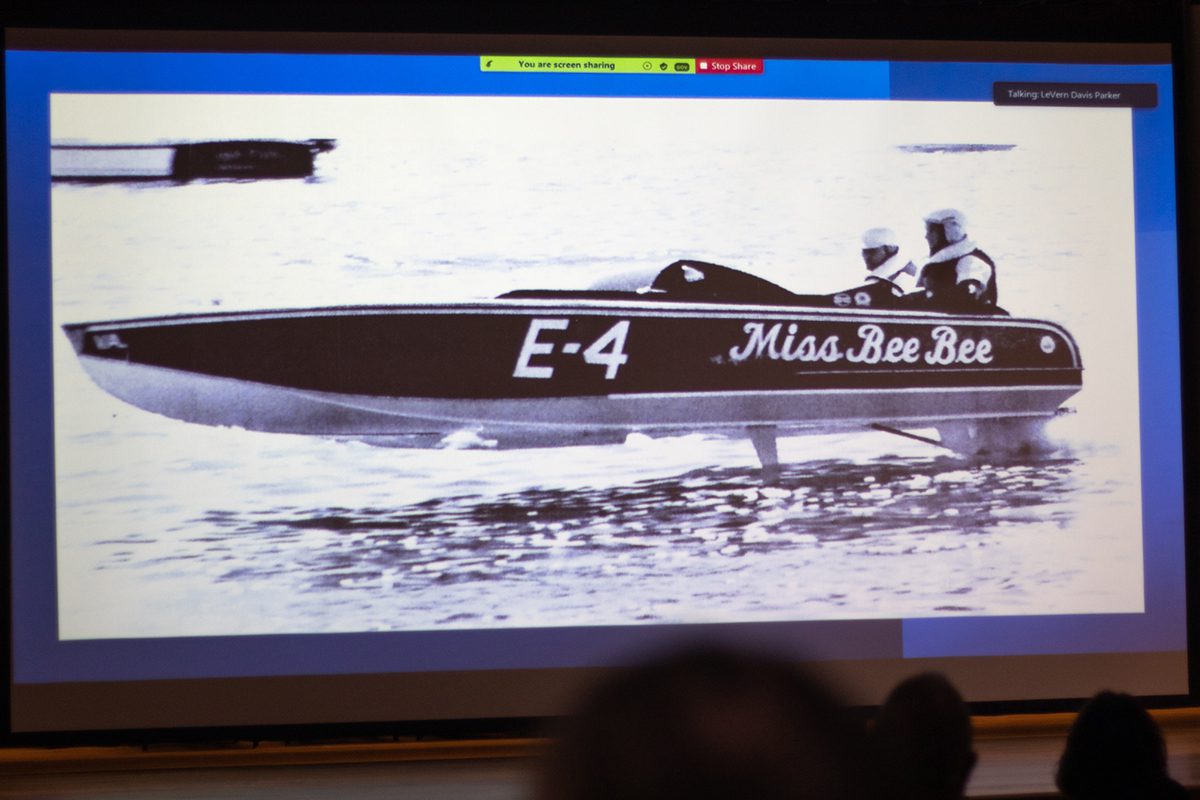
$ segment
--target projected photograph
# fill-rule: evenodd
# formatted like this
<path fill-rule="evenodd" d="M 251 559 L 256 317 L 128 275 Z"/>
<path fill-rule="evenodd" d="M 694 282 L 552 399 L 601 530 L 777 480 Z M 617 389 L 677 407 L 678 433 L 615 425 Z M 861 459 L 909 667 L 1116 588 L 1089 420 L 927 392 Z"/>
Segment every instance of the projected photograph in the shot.
<path fill-rule="evenodd" d="M 648 98 L 55 94 L 50 116 L 58 625 L 61 639 L 1140 612 L 1144 609 L 1131 110 L 997 107 L 987 103 Z"/>

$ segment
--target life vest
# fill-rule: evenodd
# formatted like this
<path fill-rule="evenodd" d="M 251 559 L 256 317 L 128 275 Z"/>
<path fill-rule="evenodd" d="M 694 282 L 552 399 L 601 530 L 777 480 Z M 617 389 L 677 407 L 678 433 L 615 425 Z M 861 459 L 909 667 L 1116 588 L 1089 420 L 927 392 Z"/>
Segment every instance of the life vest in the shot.
<path fill-rule="evenodd" d="M 985 252 L 967 242 L 972 249 L 968 250 L 952 245 L 935 254 L 924 266 L 921 274 L 920 283 L 933 298 L 951 296 L 958 285 L 957 266 L 960 261 L 969 256 L 974 256 L 991 266 L 991 276 L 983 288 L 980 301 L 990 305 L 997 305 L 998 297 L 995 263 Z"/>
<path fill-rule="evenodd" d="M 911 291 L 914 287 L 917 270 L 911 261 L 904 257 L 900 251 L 875 268 L 868 271 L 868 280 L 877 279 L 888 281 L 898 286 L 904 292 Z"/>

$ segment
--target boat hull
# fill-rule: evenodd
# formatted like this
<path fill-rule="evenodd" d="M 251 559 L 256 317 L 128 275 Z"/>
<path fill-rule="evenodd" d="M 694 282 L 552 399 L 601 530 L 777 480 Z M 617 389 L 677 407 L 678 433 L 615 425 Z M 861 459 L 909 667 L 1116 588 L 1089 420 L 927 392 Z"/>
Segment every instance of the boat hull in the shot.
<path fill-rule="evenodd" d="M 295 178 L 313 176 L 315 155 L 333 149 L 333 139 L 315 139 L 305 141 L 249 140 L 168 143 L 152 145 L 102 145 L 52 144 L 50 167 L 52 180 L 84 182 L 107 182 L 161 180 L 186 181 L 201 179 Z"/>
<path fill-rule="evenodd" d="M 1049 416 L 1081 387 L 1082 364 L 1071 336 L 1054 323 L 990 316 L 656 303 L 494 301 L 476 304 L 347 308 L 166 317 L 65 326 L 83 365 L 97 385 L 135 406 L 189 422 L 279 432 L 352 437 L 409 437 L 414 447 L 437 442 L 454 431 L 473 428 L 487 441 L 537 444 L 620 437 L 630 431 L 720 430 L 762 426 L 791 430 L 851 428 L 873 423 L 914 425 L 946 420 Z"/>

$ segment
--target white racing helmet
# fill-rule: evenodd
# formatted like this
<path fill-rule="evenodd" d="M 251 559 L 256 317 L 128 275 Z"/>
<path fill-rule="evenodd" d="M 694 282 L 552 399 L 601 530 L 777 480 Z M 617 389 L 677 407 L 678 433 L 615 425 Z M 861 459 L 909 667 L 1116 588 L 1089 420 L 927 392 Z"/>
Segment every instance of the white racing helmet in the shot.
<path fill-rule="evenodd" d="M 862 243 L 863 249 L 871 249 L 888 246 L 895 247 L 899 246 L 898 238 L 892 229 L 880 227 L 882 228 L 872 228 L 864 232 L 862 236 Z"/>
<path fill-rule="evenodd" d="M 946 240 L 951 243 L 957 242 L 966 238 L 965 226 L 966 220 L 965 216 L 961 211 L 951 208 L 946 208 L 931 212 L 924 217 L 924 221 L 927 225 L 934 224 L 941 225 L 945 232 Z"/>

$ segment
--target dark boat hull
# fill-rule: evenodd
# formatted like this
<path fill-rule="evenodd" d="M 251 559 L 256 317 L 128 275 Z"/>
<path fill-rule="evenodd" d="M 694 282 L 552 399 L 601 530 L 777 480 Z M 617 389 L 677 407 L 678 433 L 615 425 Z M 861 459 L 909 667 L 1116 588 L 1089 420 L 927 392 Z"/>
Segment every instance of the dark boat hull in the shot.
<path fill-rule="evenodd" d="M 292 178 L 313 176 L 315 155 L 334 149 L 334 140 L 314 139 L 303 141 L 260 140 L 241 140 L 169 143 L 150 145 L 79 145 L 57 144 L 51 146 L 51 176 L 53 180 L 81 182 L 108 182 L 164 180 Z"/>
<path fill-rule="evenodd" d="M 998 316 L 651 302 L 499 300 L 475 304 L 346 308 L 196 315 L 73 325 L 65 328 L 91 378 L 112 394 L 136 406 L 189 422 L 278 432 L 357 437 L 396 437 L 394 444 L 435 445 L 455 430 L 476 430 L 482 438 L 516 446 L 616 439 L 631 431 L 719 430 L 769 426 L 786 431 L 849 428 L 875 423 L 907 425 L 944 421 L 1048 416 L 1081 387 L 1082 365 L 1074 342 L 1065 330 L 1051 323 Z"/>

